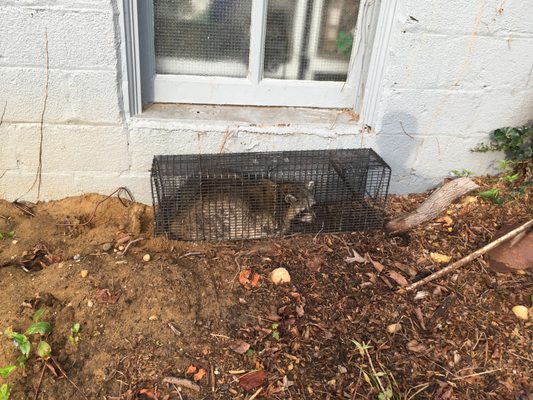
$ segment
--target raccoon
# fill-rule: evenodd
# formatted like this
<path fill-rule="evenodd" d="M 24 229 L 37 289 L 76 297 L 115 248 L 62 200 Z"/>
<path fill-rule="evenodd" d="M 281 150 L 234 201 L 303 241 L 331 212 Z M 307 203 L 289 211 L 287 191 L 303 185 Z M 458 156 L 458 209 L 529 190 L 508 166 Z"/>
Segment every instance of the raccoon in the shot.
<path fill-rule="evenodd" d="M 187 198 L 180 197 L 181 208 L 177 208 L 168 230 L 173 237 L 184 240 L 219 240 L 254 239 L 285 234 L 289 231 L 292 221 L 312 222 L 314 218 L 312 208 L 315 203 L 313 195 L 314 184 L 313 180 L 304 185 L 297 183 L 277 183 L 268 179 L 256 179 L 237 176 L 233 178 L 208 178 L 194 179 L 184 185 Z"/>

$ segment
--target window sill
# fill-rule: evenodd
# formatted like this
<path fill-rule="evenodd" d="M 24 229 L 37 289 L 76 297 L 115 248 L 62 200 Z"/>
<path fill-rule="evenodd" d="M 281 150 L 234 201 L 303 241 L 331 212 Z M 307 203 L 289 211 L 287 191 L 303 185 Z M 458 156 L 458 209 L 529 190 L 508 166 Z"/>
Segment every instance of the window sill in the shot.
<path fill-rule="evenodd" d="M 296 132 L 308 132 L 330 130 L 334 130 L 337 134 L 345 132 L 351 134 L 359 131 L 360 125 L 357 114 L 348 109 L 328 109 L 276 107 L 230 106 L 181 104 L 154 104 L 145 108 L 141 114 L 129 118 L 129 125 L 139 128 L 188 129 L 207 131 L 212 130 L 243 129 L 250 131 L 265 131 L 269 132 L 281 130 L 285 133 Z"/>

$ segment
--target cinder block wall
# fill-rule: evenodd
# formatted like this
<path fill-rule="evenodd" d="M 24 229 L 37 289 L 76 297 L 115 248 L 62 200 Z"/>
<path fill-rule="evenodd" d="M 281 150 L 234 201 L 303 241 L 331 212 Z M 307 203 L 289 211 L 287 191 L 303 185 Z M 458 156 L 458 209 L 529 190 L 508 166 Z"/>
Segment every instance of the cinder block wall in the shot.
<path fill-rule="evenodd" d="M 489 131 L 502 126 L 519 125 L 533 119 L 533 8 L 528 0 L 432 1 L 400 0 L 387 56 L 378 109 L 378 123 L 371 133 L 361 133 L 359 124 L 291 123 L 289 112 L 275 124 L 258 126 L 254 123 L 172 119 L 141 116 L 130 118 L 125 113 L 123 94 L 124 69 L 118 0 L 1 0 L 0 12 L 0 114 L 6 105 L 0 132 L 0 197 L 12 200 L 24 195 L 23 199 L 36 200 L 36 187 L 29 192 L 38 166 L 41 116 L 43 120 L 42 183 L 40 200 L 45 200 L 89 192 L 109 193 L 119 186 L 128 186 L 139 201 L 150 202 L 149 169 L 153 154 L 200 152 L 241 151 L 353 147 L 374 147 L 393 168 L 392 191 L 401 193 L 422 191 L 436 184 L 453 169 L 467 168 L 481 174 L 489 172 L 500 155 L 471 153 L 470 149 L 487 137 Z M 47 106 L 43 116 L 46 75 L 45 63 L 46 53 L 49 61 Z M 44 49 L 48 37 L 48 52 Z"/>

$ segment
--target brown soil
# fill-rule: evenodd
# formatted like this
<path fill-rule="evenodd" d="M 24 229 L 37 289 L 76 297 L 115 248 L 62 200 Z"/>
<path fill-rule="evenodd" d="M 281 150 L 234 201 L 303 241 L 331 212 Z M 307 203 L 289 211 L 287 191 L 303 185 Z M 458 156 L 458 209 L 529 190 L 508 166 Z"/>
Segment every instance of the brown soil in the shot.
<path fill-rule="evenodd" d="M 82 392 L 90 399 L 215 399 L 250 398 L 261 388 L 256 398 L 285 399 L 353 399 L 378 398 L 376 374 L 385 373 L 380 379 L 384 387 L 390 386 L 398 399 L 532 399 L 533 387 L 531 381 L 533 322 L 521 321 L 510 310 L 518 303 L 530 307 L 533 290 L 532 271 L 521 274 L 495 274 L 481 258 L 453 274 L 421 289 L 417 296 L 396 293 L 395 272 L 412 281 L 439 268 L 429 253 L 436 252 L 458 259 L 489 242 L 494 232 L 505 223 L 521 223 L 533 217 L 531 200 L 526 198 L 499 206 L 474 196 L 449 208 L 449 220 L 438 220 L 422 225 L 404 236 L 390 237 L 380 232 L 309 236 L 238 243 L 196 244 L 151 237 L 151 208 L 136 204 L 126 207 L 115 197 L 102 202 L 90 223 L 84 225 L 104 196 L 88 195 L 34 205 L 30 215 L 9 202 L 0 201 L 0 232 L 15 231 L 15 238 L 0 240 L 0 330 L 10 327 L 19 332 L 31 324 L 35 311 L 45 305 L 43 320 L 51 322 L 54 330 L 47 339 L 53 347 L 53 359 L 63 368 L 69 380 L 46 368 L 38 399 L 84 399 Z M 32 355 L 24 370 L 18 368 L 9 378 L 13 399 L 34 399 L 44 363 Z M 199 380 L 200 394 L 162 382 L 165 376 L 194 379 L 187 371 L 205 369 L 206 375 Z M 392 197 L 389 210 L 392 217 L 414 209 L 426 196 Z M 0 335 L 0 367 L 14 363 L 18 351 L 4 335 Z M 292 277 L 291 285 L 275 286 L 267 279 L 272 268 L 286 266 Z M 145 238 L 129 246 L 126 256 L 116 249 L 104 252 L 103 243 L 115 243 L 130 232 L 130 239 Z M 259 285 L 248 290 L 239 282 L 238 271 L 247 268 L 260 275 Z M 246 392 L 242 372 L 266 370 L 266 379 Z M 352 249 L 381 263 L 385 268 L 380 274 L 371 263 L 348 262 Z M 77 348 L 67 340 L 73 323 L 82 324 Z M 360 354 L 352 340 L 369 344 L 368 357 Z M 397 322 L 401 331 L 389 334 L 386 327 Z M 249 352 L 239 355 L 248 345 L 234 346 L 239 338 L 251 346 Z M 150 254 L 151 261 L 143 261 L 144 254 Z"/>

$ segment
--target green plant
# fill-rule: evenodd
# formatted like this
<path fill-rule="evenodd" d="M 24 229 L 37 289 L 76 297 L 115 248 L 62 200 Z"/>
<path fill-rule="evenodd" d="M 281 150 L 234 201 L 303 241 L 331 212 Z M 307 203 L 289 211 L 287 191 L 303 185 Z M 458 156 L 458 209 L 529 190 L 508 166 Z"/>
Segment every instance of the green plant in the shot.
<path fill-rule="evenodd" d="M 10 396 L 10 388 L 8 384 L 2 384 L 0 387 L 0 400 L 9 400 Z"/>
<path fill-rule="evenodd" d="M 0 240 L 7 239 L 5 238 L 10 238 L 14 237 L 15 233 L 14 231 L 8 231 L 6 232 L 0 231 Z"/>
<path fill-rule="evenodd" d="M 353 44 L 353 36 L 350 32 L 340 31 L 339 31 L 337 36 L 336 39 L 336 44 L 337 50 L 340 54 L 345 55 L 350 55 Z"/>
<path fill-rule="evenodd" d="M 451 175 L 454 177 L 467 177 L 471 176 L 475 174 L 474 172 L 467 169 L 462 169 L 460 170 L 454 170 L 450 171 L 450 175 Z"/>
<path fill-rule="evenodd" d="M 75 323 L 71 328 L 70 333 L 71 331 L 71 333 L 68 338 L 69 342 L 75 347 L 77 347 L 80 337 L 79 333 L 81 327 L 79 323 Z"/>
<path fill-rule="evenodd" d="M 533 125 L 527 126 L 515 127 L 506 127 L 497 129 L 491 133 L 490 143 L 486 144 L 479 144 L 473 151 L 481 152 L 494 151 L 504 151 L 507 159 L 515 162 L 532 160 L 533 155 Z"/>
<path fill-rule="evenodd" d="M 279 324 L 277 323 L 273 323 L 271 326 L 272 331 L 272 336 L 274 339 L 279 341 L 280 339 L 280 334 L 278 330 Z"/>

